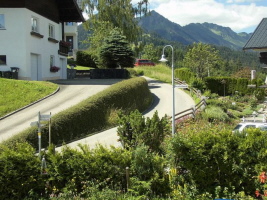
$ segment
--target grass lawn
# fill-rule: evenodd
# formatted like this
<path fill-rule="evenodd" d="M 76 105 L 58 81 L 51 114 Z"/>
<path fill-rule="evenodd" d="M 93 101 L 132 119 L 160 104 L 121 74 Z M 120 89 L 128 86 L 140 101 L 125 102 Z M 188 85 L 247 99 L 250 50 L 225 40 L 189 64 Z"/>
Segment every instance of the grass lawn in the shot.
<path fill-rule="evenodd" d="M 0 117 L 1 117 L 7 114 L 27 105 L 52 93 L 59 87 L 55 84 L 50 82 L 44 81 L 28 81 L 9 79 L 0 78 Z"/>
<path fill-rule="evenodd" d="M 139 75 L 142 71 L 143 73 L 143 75 L 148 76 L 148 77 L 156 79 L 166 83 L 171 83 L 172 81 L 172 72 L 171 67 L 168 66 L 163 64 L 157 64 L 159 65 L 151 66 L 147 66 L 135 67 L 133 68 Z"/>
<path fill-rule="evenodd" d="M 82 66 L 75 65 L 77 66 L 73 68 L 77 70 L 89 70 L 94 68 Z M 67 68 L 70 69 L 72 68 L 68 65 Z"/>

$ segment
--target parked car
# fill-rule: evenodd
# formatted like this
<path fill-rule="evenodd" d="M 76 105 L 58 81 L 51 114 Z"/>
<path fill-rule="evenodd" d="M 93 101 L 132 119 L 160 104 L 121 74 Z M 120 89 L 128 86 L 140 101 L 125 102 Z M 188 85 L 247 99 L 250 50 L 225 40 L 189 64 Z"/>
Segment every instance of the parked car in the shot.
<path fill-rule="evenodd" d="M 258 128 L 262 130 L 267 131 L 267 123 L 261 122 L 242 122 L 238 124 L 233 130 L 233 132 L 240 132 L 244 131 L 249 128 Z"/>
<path fill-rule="evenodd" d="M 155 62 L 154 64 L 151 60 L 145 59 L 136 59 L 136 61 L 134 65 L 135 66 L 155 66 Z"/>

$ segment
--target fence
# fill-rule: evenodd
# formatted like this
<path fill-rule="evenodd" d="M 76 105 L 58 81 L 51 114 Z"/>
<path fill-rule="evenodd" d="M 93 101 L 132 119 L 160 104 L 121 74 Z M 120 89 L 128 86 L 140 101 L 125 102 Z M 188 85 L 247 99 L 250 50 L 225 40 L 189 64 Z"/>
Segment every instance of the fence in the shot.
<path fill-rule="evenodd" d="M 191 108 L 188 109 L 183 111 L 176 114 L 175 115 L 175 120 L 181 120 L 189 118 L 195 118 L 197 113 L 204 109 L 205 108 L 207 104 L 206 103 L 205 98 L 203 98 L 200 91 L 194 88 L 188 88 L 190 87 L 186 88 L 190 91 L 190 94 L 194 93 L 198 98 L 202 98 L 202 100 L 197 104 Z M 180 80 L 176 78 L 175 80 L 175 84 L 182 85 L 186 85 L 186 83 L 185 82 Z"/>
<path fill-rule="evenodd" d="M 202 99 L 199 103 L 194 106 L 193 107 L 183 111 L 176 114 L 175 115 L 175 120 L 178 120 L 190 118 L 195 118 L 197 113 L 203 110 L 206 106 L 207 105 L 205 99 Z"/>

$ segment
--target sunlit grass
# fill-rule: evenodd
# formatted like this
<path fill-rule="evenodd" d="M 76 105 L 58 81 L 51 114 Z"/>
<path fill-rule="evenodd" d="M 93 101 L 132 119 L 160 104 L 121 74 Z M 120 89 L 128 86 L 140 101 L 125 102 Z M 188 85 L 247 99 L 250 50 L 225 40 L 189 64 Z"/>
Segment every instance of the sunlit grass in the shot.
<path fill-rule="evenodd" d="M 94 68 L 82 66 L 76 65 L 76 67 L 74 67 L 74 69 L 79 70 L 89 70 Z M 68 64 L 67 67 L 68 69 L 72 69 L 71 68 Z"/>
<path fill-rule="evenodd" d="M 1 117 L 7 114 L 27 105 L 46 96 L 50 94 L 56 90 L 58 86 L 55 84 L 50 82 L 42 81 L 28 81 L 9 79 L 0 78 L 0 117 Z"/>
<path fill-rule="evenodd" d="M 166 83 L 171 83 L 172 81 L 172 74 L 171 67 L 168 66 L 163 64 L 158 64 L 160 65 L 152 66 L 148 66 L 134 67 L 134 70 L 136 70 L 138 74 L 142 74 L 151 78 L 159 80 Z"/>

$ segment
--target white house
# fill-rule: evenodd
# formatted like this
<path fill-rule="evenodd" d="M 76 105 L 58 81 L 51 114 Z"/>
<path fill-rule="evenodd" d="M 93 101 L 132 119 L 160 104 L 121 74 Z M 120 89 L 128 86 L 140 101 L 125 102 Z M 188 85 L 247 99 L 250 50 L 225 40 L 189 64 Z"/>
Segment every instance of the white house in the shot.
<path fill-rule="evenodd" d="M 77 22 L 83 22 L 84 20 L 81 10 L 78 5 L 76 0 L 38 0 L 38 2 L 31 0 L 0 0 L 0 71 L 10 71 L 11 67 L 19 67 L 18 78 L 24 80 L 42 80 L 63 79 L 67 79 L 67 57 L 70 52 L 77 48 Z M 61 68 L 56 72 L 51 72 L 51 67 L 54 66 Z"/>

